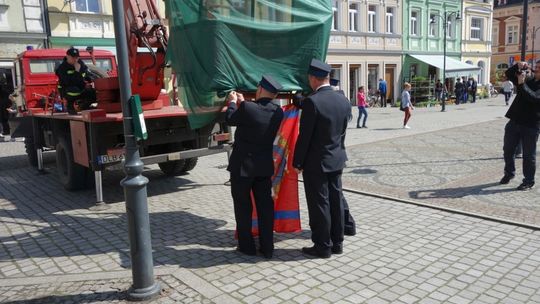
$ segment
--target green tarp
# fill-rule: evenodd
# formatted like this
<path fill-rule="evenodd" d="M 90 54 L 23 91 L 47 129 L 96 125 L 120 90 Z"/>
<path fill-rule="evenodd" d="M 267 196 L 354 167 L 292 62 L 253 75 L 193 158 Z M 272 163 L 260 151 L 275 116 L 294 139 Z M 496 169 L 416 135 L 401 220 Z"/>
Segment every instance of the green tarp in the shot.
<path fill-rule="evenodd" d="M 167 2 L 166 14 L 169 21 L 170 34 L 167 55 L 170 63 L 177 74 L 180 98 L 183 106 L 188 110 L 191 127 L 195 129 L 213 121 L 223 104 L 225 96 L 230 90 L 255 91 L 262 74 L 270 74 L 284 86 L 284 91 L 308 90 L 307 77 L 307 69 L 312 58 L 324 60 L 326 56 L 332 19 L 332 8 L 330 0 L 172 0 Z"/>

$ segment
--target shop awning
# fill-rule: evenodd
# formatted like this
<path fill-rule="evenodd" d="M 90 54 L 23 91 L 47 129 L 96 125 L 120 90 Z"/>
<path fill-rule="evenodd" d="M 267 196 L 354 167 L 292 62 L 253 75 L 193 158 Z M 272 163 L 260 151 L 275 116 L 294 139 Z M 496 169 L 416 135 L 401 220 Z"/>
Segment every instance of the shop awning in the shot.
<path fill-rule="evenodd" d="M 446 77 L 451 76 L 465 76 L 470 74 L 474 74 L 478 73 L 481 69 L 480 67 L 476 66 L 463 62 L 457 60 L 446 56 L 446 67 L 445 71 Z M 444 55 L 409 55 L 412 57 L 425 63 L 438 68 L 442 70 L 444 63 Z"/>

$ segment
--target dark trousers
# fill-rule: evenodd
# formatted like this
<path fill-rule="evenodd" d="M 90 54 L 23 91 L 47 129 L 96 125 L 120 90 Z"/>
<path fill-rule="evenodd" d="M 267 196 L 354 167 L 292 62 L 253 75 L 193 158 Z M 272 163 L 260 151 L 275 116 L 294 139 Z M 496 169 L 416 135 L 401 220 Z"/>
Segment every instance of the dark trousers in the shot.
<path fill-rule="evenodd" d="M 475 103 L 476 101 L 476 91 L 471 91 L 470 96 L 471 94 L 472 99 L 472 103 Z"/>
<path fill-rule="evenodd" d="M 511 99 L 512 92 L 503 92 L 503 93 L 505 97 L 505 102 L 507 106 L 509 103 L 510 97 Z"/>
<path fill-rule="evenodd" d="M 231 191 L 234 204 L 234 208 L 238 237 L 238 245 L 241 250 L 247 252 L 255 252 L 255 245 L 252 233 L 252 209 L 251 192 L 253 192 L 258 218 L 259 238 L 261 251 L 266 252 L 272 252 L 274 247 L 273 242 L 274 204 L 271 194 L 271 177 L 243 177 L 231 174 Z"/>
<path fill-rule="evenodd" d="M 387 105 L 387 101 L 386 92 L 383 93 L 383 92 L 380 93 L 381 103 L 381 107 L 386 107 Z"/>
<path fill-rule="evenodd" d="M 350 210 L 347 202 L 345 198 L 345 196 L 343 196 L 343 200 L 344 218 L 344 233 L 348 232 L 349 235 L 354 235 L 356 232 L 356 225 L 354 219 L 350 213 Z"/>
<path fill-rule="evenodd" d="M 2 134 L 5 135 L 9 135 L 10 133 L 10 127 L 8 122 L 9 120 L 9 113 L 7 110 L 3 109 L 1 110 L 0 111 L 0 122 L 2 126 Z"/>
<path fill-rule="evenodd" d="M 504 170 L 505 174 L 513 176 L 515 175 L 515 154 L 520 142 L 522 146 L 524 183 L 534 183 L 535 179 L 536 163 L 536 153 L 537 143 L 539 136 L 539 129 L 521 125 L 511 120 L 505 125 L 504 143 L 503 148 L 505 165 Z"/>
<path fill-rule="evenodd" d="M 365 107 L 359 106 L 361 107 L 358 107 L 359 114 L 357 120 L 357 127 L 359 127 L 362 116 L 364 117 L 362 126 L 366 127 L 366 122 L 368 115 L 367 111 Z"/>
<path fill-rule="evenodd" d="M 333 172 L 327 173 L 320 171 L 314 171 L 304 172 L 303 176 L 309 216 L 309 223 L 312 233 L 312 240 L 316 249 L 321 252 L 330 252 L 330 248 L 334 245 L 342 244 L 344 237 L 344 212 L 341 177 L 342 170 Z"/>
<path fill-rule="evenodd" d="M 77 102 L 79 103 L 79 107 L 81 110 L 85 110 L 89 108 L 92 103 L 96 102 L 96 91 L 92 88 L 86 88 L 82 90 L 76 87 L 68 87 L 65 92 L 80 93 L 76 96 L 71 96 L 67 93 L 65 94 L 65 98 L 67 102 L 67 106 L 68 110 L 74 110 L 74 103 Z"/>

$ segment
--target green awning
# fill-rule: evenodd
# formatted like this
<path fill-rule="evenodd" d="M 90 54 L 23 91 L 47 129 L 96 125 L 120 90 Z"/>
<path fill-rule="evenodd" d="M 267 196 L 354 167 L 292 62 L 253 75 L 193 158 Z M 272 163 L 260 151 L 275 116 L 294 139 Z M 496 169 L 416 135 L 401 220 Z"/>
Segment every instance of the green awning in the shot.
<path fill-rule="evenodd" d="M 115 47 L 115 38 L 102 38 L 80 37 L 50 37 L 49 39 L 51 44 L 55 47 L 65 47 L 74 45 L 89 46 L 110 46 Z"/>

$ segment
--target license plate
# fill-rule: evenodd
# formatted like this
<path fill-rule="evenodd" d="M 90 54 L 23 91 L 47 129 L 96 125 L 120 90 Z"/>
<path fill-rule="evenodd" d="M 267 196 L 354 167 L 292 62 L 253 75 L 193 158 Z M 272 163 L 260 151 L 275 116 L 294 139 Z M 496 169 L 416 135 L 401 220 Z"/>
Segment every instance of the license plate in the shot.
<path fill-rule="evenodd" d="M 107 150 L 107 154 L 105 155 L 100 155 L 97 160 L 99 165 L 115 163 L 120 162 L 125 159 L 125 153 L 124 149 L 120 148 L 121 149 L 111 149 Z"/>

